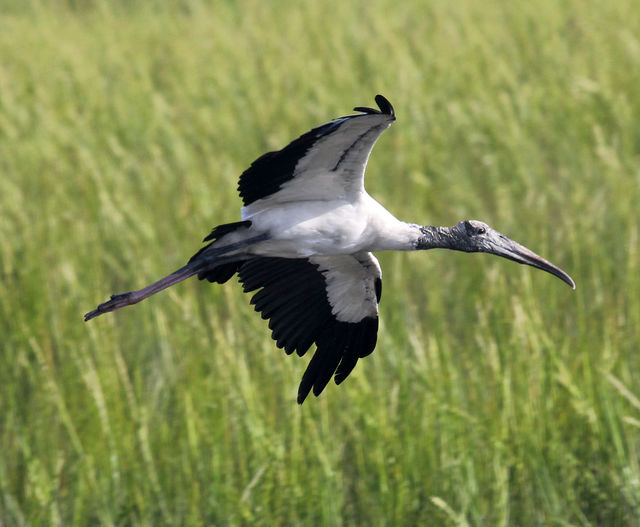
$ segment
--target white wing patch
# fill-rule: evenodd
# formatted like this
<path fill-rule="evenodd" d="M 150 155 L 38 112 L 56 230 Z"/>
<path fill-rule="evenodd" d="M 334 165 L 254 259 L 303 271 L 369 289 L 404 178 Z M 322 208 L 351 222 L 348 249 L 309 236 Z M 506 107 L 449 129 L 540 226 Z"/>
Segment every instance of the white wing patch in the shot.
<path fill-rule="evenodd" d="M 316 256 L 309 258 L 310 262 L 318 266 L 319 271 L 324 274 L 326 283 L 328 300 L 333 314 L 338 321 L 342 322 L 357 323 L 367 317 L 376 318 L 378 314 L 378 304 L 376 294 L 376 279 L 381 280 L 381 270 L 377 259 L 370 253 L 360 253 L 356 255 L 322 256 Z"/>

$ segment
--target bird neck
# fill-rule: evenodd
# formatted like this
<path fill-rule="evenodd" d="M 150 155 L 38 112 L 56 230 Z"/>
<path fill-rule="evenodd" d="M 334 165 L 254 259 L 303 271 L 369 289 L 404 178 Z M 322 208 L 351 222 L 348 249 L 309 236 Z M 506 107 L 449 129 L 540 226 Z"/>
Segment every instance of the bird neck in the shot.
<path fill-rule="evenodd" d="M 455 227 L 431 226 L 418 226 L 419 235 L 414 241 L 414 250 L 423 250 L 439 248 L 454 249 L 455 247 L 455 239 L 456 235 L 455 231 Z"/>

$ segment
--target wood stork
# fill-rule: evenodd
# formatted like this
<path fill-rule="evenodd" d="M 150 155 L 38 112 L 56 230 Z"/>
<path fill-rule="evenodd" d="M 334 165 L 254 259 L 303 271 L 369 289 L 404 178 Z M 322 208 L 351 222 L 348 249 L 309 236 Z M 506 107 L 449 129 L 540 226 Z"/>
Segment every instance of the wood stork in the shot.
<path fill-rule="evenodd" d="M 133 304 L 192 276 L 222 284 L 237 273 L 245 292 L 257 291 L 250 300 L 264 320 L 270 318 L 269 327 L 278 347 L 301 356 L 315 343 L 316 351 L 301 380 L 297 400 L 301 404 L 312 389 L 317 397 L 335 373 L 335 384 L 340 384 L 354 368 L 359 358 L 369 355 L 376 345 L 378 326 L 378 306 L 381 296 L 381 267 L 372 252 L 391 250 L 411 251 L 440 248 L 493 254 L 549 272 L 576 289 L 573 280 L 566 272 L 478 220 L 463 221 L 451 227 L 423 226 L 398 220 L 367 193 L 364 187 L 364 172 L 371 150 L 379 137 L 396 119 L 393 107 L 381 94 L 374 98 L 380 110 L 356 106 L 356 114 L 338 118 L 309 131 L 282 149 L 261 155 L 240 177 L 238 189 L 244 205 L 241 211 L 242 221 L 216 226 L 203 242 L 211 242 L 199 250 L 185 266 L 143 289 L 115 295 L 83 317 L 87 321 L 99 315 Z"/>

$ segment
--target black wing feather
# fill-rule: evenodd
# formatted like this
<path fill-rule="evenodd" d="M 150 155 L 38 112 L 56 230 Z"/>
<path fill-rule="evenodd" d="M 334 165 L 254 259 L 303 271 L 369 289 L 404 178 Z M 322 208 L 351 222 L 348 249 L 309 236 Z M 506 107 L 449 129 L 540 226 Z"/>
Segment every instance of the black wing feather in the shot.
<path fill-rule="evenodd" d="M 369 107 L 355 107 L 354 110 L 368 114 L 385 114 L 390 115 L 395 117 L 395 113 L 393 107 L 389 101 L 382 95 L 378 94 L 375 98 L 375 102 L 379 105 L 380 110 L 376 110 Z"/>
<path fill-rule="evenodd" d="M 364 169 L 369 153 L 380 135 L 396 117 L 390 102 L 379 94 L 375 99 L 381 110 L 362 107 L 354 108 L 366 114 L 350 115 L 336 119 L 317 127 L 302 135 L 280 150 L 267 152 L 253 162 L 240 176 L 238 190 L 245 207 L 261 199 L 266 198 L 278 192 L 287 183 L 301 175 L 297 172 L 298 164 L 305 160 L 316 169 L 320 168 L 335 173 L 342 167 L 345 160 L 353 164 L 345 169 L 344 181 L 339 177 L 332 189 L 341 184 L 345 185 L 344 192 L 349 192 L 355 181 L 364 176 Z M 323 199 L 324 192 L 304 183 L 305 190 L 318 199 Z M 343 133 L 342 139 L 344 143 L 330 141 L 328 135 Z M 385 119 L 369 119 L 370 115 L 385 116 Z M 361 122 L 362 128 L 354 125 Z"/>
<path fill-rule="evenodd" d="M 295 169 L 298 162 L 319 139 L 337 129 L 344 122 L 338 119 L 312 129 L 296 139 L 282 149 L 277 151 L 267 152 L 254 161 L 240 176 L 238 190 L 245 206 L 276 192 L 280 189 L 281 185 L 293 178 Z"/>
<path fill-rule="evenodd" d="M 228 281 L 239 269 L 244 262 L 239 261 L 221 265 L 201 271 L 198 275 L 199 279 L 222 284 Z M 202 254 L 216 241 L 220 238 L 230 233 L 242 228 L 249 228 L 252 223 L 248 220 L 220 225 L 214 228 L 208 236 L 204 238 L 203 242 L 212 241 L 209 244 L 203 247 L 195 254 L 190 258 L 189 262 L 196 260 Z"/>
<path fill-rule="evenodd" d="M 287 354 L 291 354 L 295 350 L 299 356 L 303 356 L 308 350 L 314 342 L 314 337 L 319 334 L 323 327 L 331 317 L 331 312 L 323 308 L 321 298 L 315 301 L 316 309 L 312 304 L 309 308 L 309 314 L 305 317 L 300 319 L 297 327 L 292 326 L 287 332 L 283 332 L 282 339 Z"/>
<path fill-rule="evenodd" d="M 348 351 L 348 347 L 355 324 L 337 322 L 333 328 L 326 342 L 319 340 L 316 354 L 323 354 L 322 359 L 323 365 L 319 370 L 313 385 L 313 392 L 316 396 L 320 394 L 326 386 L 335 372 L 345 352 Z"/>
<path fill-rule="evenodd" d="M 264 319 L 268 318 L 273 340 L 290 355 L 294 350 L 302 357 L 315 341 L 317 349 L 303 376 L 298 393 L 298 402 L 302 403 L 311 390 L 316 396 L 320 394 L 335 373 L 336 383 L 341 383 L 354 368 L 358 359 L 372 352 L 377 339 L 378 318 L 366 317 L 359 322 L 343 322 L 336 320 L 327 297 L 325 276 L 316 265 L 305 259 L 296 259 L 257 257 L 243 263 L 238 272 L 245 293 L 261 289 L 253 295 L 251 302 Z M 376 282 L 376 292 L 379 296 L 379 287 Z"/>

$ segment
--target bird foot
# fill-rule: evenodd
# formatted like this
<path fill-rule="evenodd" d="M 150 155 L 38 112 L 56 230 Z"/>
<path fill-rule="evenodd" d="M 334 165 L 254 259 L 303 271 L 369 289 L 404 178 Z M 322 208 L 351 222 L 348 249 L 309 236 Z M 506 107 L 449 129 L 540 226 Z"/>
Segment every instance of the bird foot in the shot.
<path fill-rule="evenodd" d="M 112 295 L 109 301 L 101 304 L 94 310 L 89 312 L 84 315 L 84 322 L 88 321 L 102 314 L 113 311 L 126 306 L 136 303 L 139 300 L 134 297 L 134 291 Z"/>

